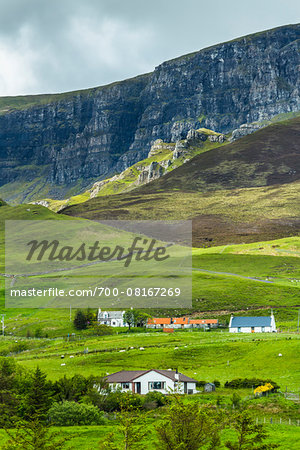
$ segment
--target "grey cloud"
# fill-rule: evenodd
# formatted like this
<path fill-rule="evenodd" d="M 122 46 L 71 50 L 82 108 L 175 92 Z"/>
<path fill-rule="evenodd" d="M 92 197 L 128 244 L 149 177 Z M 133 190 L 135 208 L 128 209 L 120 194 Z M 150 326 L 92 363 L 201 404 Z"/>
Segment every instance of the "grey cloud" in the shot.
<path fill-rule="evenodd" d="M 202 0 L 138 0 L 9 0 L 0 0 L 0 95 L 51 92 L 56 92 L 83 88 L 104 84 L 153 70 L 156 65 L 168 59 L 220 42 L 253 32 L 289 23 L 299 22 L 300 5 L 298 1 L 290 0 L 281 1 L 273 0 L 245 2 L 213 0 L 209 2 Z"/>

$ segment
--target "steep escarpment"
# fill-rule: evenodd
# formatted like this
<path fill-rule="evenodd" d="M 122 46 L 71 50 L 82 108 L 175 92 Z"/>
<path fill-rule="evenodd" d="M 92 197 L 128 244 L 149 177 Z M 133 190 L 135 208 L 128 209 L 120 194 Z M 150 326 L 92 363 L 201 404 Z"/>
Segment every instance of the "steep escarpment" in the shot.
<path fill-rule="evenodd" d="M 146 185 L 138 187 L 133 191 L 116 195 L 96 197 L 83 203 L 68 207 L 62 210 L 62 214 L 96 220 L 107 219 L 143 220 L 148 219 L 193 219 L 193 233 L 194 245 L 206 245 L 208 240 L 216 244 L 238 242 L 252 242 L 298 235 L 300 227 L 300 208 L 299 204 L 300 176 L 300 117 L 291 120 L 275 123 L 229 144 L 217 147 L 194 156 L 191 160 L 170 172 Z"/>
<path fill-rule="evenodd" d="M 5 199 L 32 200 L 48 196 L 60 198 L 72 189 L 76 193 L 96 180 L 100 180 L 123 170 L 147 156 L 153 142 L 157 139 L 162 139 L 166 142 L 174 142 L 185 138 L 189 130 L 204 127 L 223 133 L 227 133 L 243 124 L 268 119 L 278 114 L 300 110 L 299 80 L 300 46 L 300 25 L 291 25 L 248 36 L 202 50 L 161 64 L 152 73 L 104 87 L 73 93 L 25 98 L 14 98 L 0 99 L 0 187 L 0 193 Z"/>
<path fill-rule="evenodd" d="M 141 108 L 137 100 L 148 79 L 147 75 L 102 88 L 77 93 L 73 96 L 60 96 L 58 101 L 28 108 L 23 106 L 21 110 L 15 109 L 8 113 L 3 112 L 0 116 L 0 179 L 2 185 L 21 179 L 25 181 L 36 180 L 39 176 L 45 181 L 53 185 L 69 186 L 82 178 L 86 184 L 89 180 L 107 173 L 115 166 L 120 156 L 124 154 L 132 141 L 141 113 Z M 141 159 L 136 153 L 135 158 Z"/>

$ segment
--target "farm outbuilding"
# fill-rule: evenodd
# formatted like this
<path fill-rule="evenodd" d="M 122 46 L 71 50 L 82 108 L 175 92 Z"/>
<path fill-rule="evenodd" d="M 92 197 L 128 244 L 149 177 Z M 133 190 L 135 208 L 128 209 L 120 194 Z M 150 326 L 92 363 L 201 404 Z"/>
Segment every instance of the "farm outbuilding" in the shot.
<path fill-rule="evenodd" d="M 204 392 L 212 392 L 216 390 L 216 387 L 214 383 L 209 383 L 211 382 L 205 384 L 203 390 L 204 388 Z"/>

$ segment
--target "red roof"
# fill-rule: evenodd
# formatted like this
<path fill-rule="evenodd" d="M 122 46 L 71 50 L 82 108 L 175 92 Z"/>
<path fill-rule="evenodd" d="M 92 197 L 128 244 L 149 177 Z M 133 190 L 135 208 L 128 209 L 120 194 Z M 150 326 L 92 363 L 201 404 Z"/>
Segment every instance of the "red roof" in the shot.
<path fill-rule="evenodd" d="M 217 324 L 218 322 L 218 320 L 216 319 L 190 319 L 189 323 L 192 324 Z"/>
<path fill-rule="evenodd" d="M 182 317 L 178 318 L 174 318 L 173 321 L 174 324 L 188 324 L 189 322 L 189 318 L 187 317 Z"/>
<path fill-rule="evenodd" d="M 216 319 L 190 319 L 187 317 L 180 317 L 178 318 L 149 318 L 148 321 L 148 325 L 164 325 L 177 324 L 181 325 L 190 324 L 218 324 L 218 320 Z"/>
<path fill-rule="evenodd" d="M 171 318 L 152 318 L 148 319 L 148 324 L 160 325 L 164 324 L 168 325 L 171 324 Z"/>

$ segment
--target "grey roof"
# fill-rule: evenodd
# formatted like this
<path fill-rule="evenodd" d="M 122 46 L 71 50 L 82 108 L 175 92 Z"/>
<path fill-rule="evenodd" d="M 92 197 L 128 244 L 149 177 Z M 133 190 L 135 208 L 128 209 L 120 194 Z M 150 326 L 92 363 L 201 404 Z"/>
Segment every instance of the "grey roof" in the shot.
<path fill-rule="evenodd" d="M 124 311 L 102 311 L 98 313 L 98 318 L 103 319 L 107 319 L 104 317 L 104 313 L 107 313 L 108 315 L 108 319 L 122 319 L 123 317 Z"/>
<path fill-rule="evenodd" d="M 174 381 L 178 381 L 175 377 L 176 372 L 168 370 L 151 369 L 149 370 L 145 370 L 125 371 L 127 370 L 117 372 L 106 376 L 106 380 L 110 383 L 115 383 L 130 382 L 149 372 L 154 371 Z M 183 374 L 178 373 L 180 382 L 197 382 L 197 380 L 191 378 Z"/>
<path fill-rule="evenodd" d="M 134 380 L 136 378 L 149 371 L 144 370 L 128 371 L 123 370 L 109 375 L 105 377 L 108 382 L 111 383 L 130 382 Z"/>
<path fill-rule="evenodd" d="M 231 328 L 234 327 L 264 327 L 262 326 L 267 327 L 271 326 L 271 317 L 269 316 L 260 316 L 256 317 L 233 317 L 231 324 Z"/>

